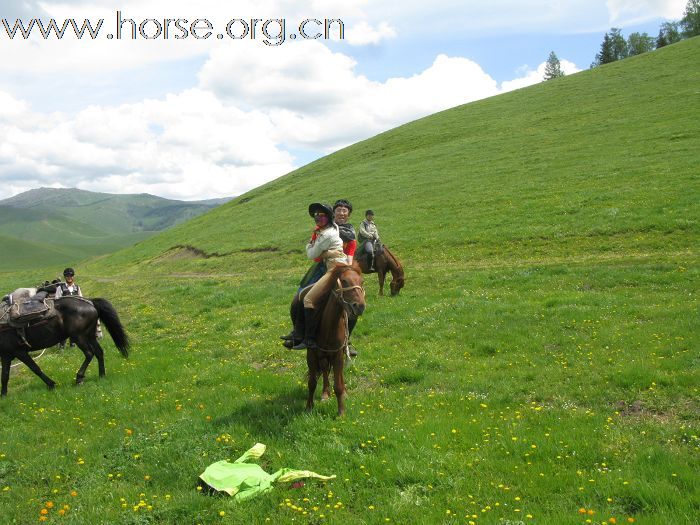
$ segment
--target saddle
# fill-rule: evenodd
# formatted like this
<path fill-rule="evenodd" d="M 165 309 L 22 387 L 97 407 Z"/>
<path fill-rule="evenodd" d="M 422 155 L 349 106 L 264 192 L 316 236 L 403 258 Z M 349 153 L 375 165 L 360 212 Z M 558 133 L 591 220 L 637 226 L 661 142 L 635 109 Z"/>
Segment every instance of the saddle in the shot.
<path fill-rule="evenodd" d="M 23 329 L 27 327 L 31 321 L 51 318 L 55 316 L 56 312 L 54 308 L 54 300 L 47 298 L 48 293 L 43 291 L 32 294 L 33 289 L 19 289 L 14 292 L 5 296 L 0 304 L 0 328 L 8 328 Z"/>
<path fill-rule="evenodd" d="M 48 282 L 41 288 L 20 288 L 2 298 L 0 302 L 0 331 L 15 330 L 21 343 L 32 349 L 26 337 L 26 330 L 34 321 L 39 322 L 53 318 L 57 315 L 54 305 L 54 299 L 47 297 L 55 292 L 55 287 L 47 286 Z"/>

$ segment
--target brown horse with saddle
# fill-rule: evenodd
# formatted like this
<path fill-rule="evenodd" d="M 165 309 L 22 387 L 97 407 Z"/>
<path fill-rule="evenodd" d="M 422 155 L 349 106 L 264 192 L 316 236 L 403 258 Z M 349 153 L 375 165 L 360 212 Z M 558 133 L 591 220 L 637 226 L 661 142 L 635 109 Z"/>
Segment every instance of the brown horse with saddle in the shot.
<path fill-rule="evenodd" d="M 397 257 L 383 244 L 375 248 L 374 263 L 374 271 L 371 270 L 366 258 L 360 255 L 353 261 L 353 265 L 364 274 L 377 273 L 379 284 L 379 295 L 383 295 L 383 289 L 387 273 L 391 272 L 392 278 L 390 285 L 391 296 L 396 296 L 404 286 L 405 282 L 403 266 Z"/>
<path fill-rule="evenodd" d="M 0 304 L 0 357 L 2 365 L 0 395 L 6 396 L 11 364 L 16 357 L 45 382 L 51 390 L 55 385 L 55 381 L 46 376 L 30 355 L 30 351 L 48 348 L 70 337 L 82 351 L 85 358 L 76 375 L 76 384 L 81 384 L 84 380 L 86 370 L 93 357 L 97 357 L 100 377 L 105 376 L 104 353 L 97 339 L 96 332 L 98 319 L 104 324 L 112 337 L 116 346 L 124 357 L 128 356 L 129 341 L 127 335 L 116 311 L 109 301 L 99 298 L 89 300 L 78 296 L 65 296 L 58 299 L 47 298 L 49 291 L 44 288 L 34 295 L 34 289 L 20 289 L 20 293 L 9 294 Z"/>
<path fill-rule="evenodd" d="M 362 315 L 366 307 L 361 273 L 354 267 L 346 265 L 338 265 L 331 270 L 331 277 L 319 297 L 321 298 L 315 308 L 318 317 L 316 336 L 316 344 L 314 348 L 307 348 L 308 388 L 307 411 L 314 407 L 314 396 L 319 376 L 323 374 L 323 390 L 322 399 L 326 399 L 330 396 L 329 387 L 329 371 L 333 370 L 334 380 L 334 390 L 338 404 L 338 415 L 342 416 L 345 412 L 344 396 L 345 398 L 344 365 L 349 351 L 348 344 L 349 335 L 348 320 Z M 296 316 L 301 315 L 298 309 L 291 308 L 292 322 L 298 322 Z"/>

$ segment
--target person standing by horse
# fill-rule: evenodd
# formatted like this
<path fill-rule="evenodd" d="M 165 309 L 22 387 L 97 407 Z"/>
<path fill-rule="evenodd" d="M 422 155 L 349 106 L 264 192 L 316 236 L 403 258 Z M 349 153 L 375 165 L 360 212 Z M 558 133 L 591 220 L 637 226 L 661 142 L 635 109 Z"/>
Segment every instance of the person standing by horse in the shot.
<path fill-rule="evenodd" d="M 312 203 L 309 207 L 308 212 L 314 219 L 316 226 L 309 242 L 306 246 L 307 257 L 314 260 L 319 259 L 326 263 L 326 272 L 308 291 L 303 299 L 304 311 L 304 334 L 302 340 L 292 348 L 296 350 L 309 348 L 316 349 L 316 330 L 317 319 L 314 302 L 319 299 L 319 295 L 326 287 L 327 282 L 331 277 L 331 271 L 337 264 L 347 264 L 347 257 L 343 251 L 343 244 L 338 226 L 334 223 L 334 213 L 330 206 L 320 203 Z"/>
<path fill-rule="evenodd" d="M 69 267 L 64 270 L 63 275 L 65 279 L 65 282 L 60 282 L 56 288 L 55 295 L 55 299 L 58 299 L 63 296 L 77 296 L 82 297 L 83 295 L 80 287 L 74 280 L 75 272 L 73 268 Z"/>
<path fill-rule="evenodd" d="M 74 280 L 75 272 L 72 267 L 67 267 L 63 272 L 65 282 L 59 282 L 55 290 L 55 299 L 58 299 L 64 296 L 76 296 L 83 297 L 81 288 Z M 65 349 L 65 339 L 58 344 L 60 349 Z M 70 347 L 74 346 L 74 344 L 71 340 Z"/>
<path fill-rule="evenodd" d="M 375 244 L 379 242 L 379 237 L 378 230 L 374 222 L 374 213 L 372 209 L 365 211 L 365 220 L 362 221 L 359 228 L 359 240 L 364 253 L 367 255 L 367 264 L 371 272 L 374 271 L 374 260 Z"/>

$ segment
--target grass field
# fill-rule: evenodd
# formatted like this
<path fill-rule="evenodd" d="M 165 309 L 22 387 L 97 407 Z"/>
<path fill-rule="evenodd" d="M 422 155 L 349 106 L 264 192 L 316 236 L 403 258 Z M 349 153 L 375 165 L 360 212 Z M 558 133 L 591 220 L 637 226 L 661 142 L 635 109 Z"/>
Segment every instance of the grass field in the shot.
<path fill-rule="evenodd" d="M 131 248 L 77 267 L 86 294 L 106 297 L 116 305 L 133 339 L 132 356 L 124 361 L 107 342 L 107 377 L 99 381 L 93 364 L 83 387 L 70 385 L 83 356 L 77 350 L 48 351 L 38 362 L 59 384 L 52 392 L 23 367 L 13 368 L 8 397 L 0 401 L 0 512 L 5 523 L 122 523 L 583 524 L 587 523 L 692 524 L 700 513 L 700 447 L 698 321 L 698 154 L 700 143 L 699 38 L 649 54 L 437 114 L 352 146 Z M 306 266 L 302 249 L 310 228 L 306 204 L 338 197 L 350 198 L 360 211 L 373 207 L 384 240 L 405 263 L 408 283 L 398 298 L 378 297 L 375 277 L 367 278 L 367 309 L 353 337 L 360 356 L 345 373 L 349 394 L 346 418 L 337 419 L 334 399 L 305 413 L 304 354 L 284 350 L 276 337 L 288 331 L 288 302 Z M 268 494 L 242 504 L 198 492 L 197 477 L 211 462 L 238 457 L 257 441 L 269 446 L 260 463 L 269 472 L 288 466 L 338 477 L 328 482 L 309 481 L 302 487 L 278 486 Z M 36 281 L 35 271 L 0 273 L 0 290 Z"/>

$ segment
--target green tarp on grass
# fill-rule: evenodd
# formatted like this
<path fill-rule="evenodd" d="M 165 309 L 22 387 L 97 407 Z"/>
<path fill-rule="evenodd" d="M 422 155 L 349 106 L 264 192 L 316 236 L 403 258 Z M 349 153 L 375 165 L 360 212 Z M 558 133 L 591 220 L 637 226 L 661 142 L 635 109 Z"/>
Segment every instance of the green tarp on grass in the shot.
<path fill-rule="evenodd" d="M 250 459 L 256 459 L 262 456 L 267 448 L 264 444 L 258 443 L 232 463 L 224 460 L 211 464 L 199 477 L 207 485 L 217 491 L 226 493 L 234 497 L 235 501 L 242 501 L 272 490 L 272 484 L 276 482 L 288 482 L 306 478 L 317 478 L 325 481 L 336 477 L 335 475 L 325 476 L 306 470 L 297 470 L 289 468 L 283 468 L 272 474 L 268 474 L 257 464 L 245 463 Z"/>

